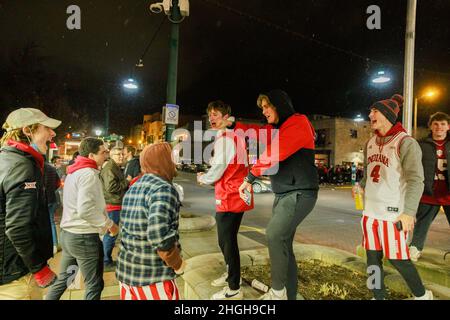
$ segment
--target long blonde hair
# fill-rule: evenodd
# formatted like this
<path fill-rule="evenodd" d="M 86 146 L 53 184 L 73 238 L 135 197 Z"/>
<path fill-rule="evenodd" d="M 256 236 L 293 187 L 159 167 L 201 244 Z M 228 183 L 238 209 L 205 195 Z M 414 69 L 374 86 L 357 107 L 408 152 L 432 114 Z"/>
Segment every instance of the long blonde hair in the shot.
<path fill-rule="evenodd" d="M 8 140 L 12 140 L 25 143 L 30 145 L 30 138 L 26 136 L 23 132 L 22 128 L 14 129 L 10 131 L 7 130 L 11 127 L 10 126 L 6 121 L 1 128 L 6 129 L 6 133 L 1 137 L 0 142 L 0 146 L 4 146 Z M 34 124 L 30 126 L 31 133 L 32 133 L 36 132 L 39 126 L 39 124 Z"/>

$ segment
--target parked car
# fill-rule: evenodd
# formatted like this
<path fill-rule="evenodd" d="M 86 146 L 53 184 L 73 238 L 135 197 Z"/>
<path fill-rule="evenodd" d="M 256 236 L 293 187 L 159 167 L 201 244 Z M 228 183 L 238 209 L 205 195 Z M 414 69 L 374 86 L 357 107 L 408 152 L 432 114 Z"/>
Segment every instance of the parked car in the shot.
<path fill-rule="evenodd" d="M 256 193 L 270 192 L 272 191 L 271 187 L 271 183 L 269 178 L 265 176 L 261 176 L 263 177 L 256 178 L 256 180 L 252 183 L 252 187 L 255 194 Z"/>

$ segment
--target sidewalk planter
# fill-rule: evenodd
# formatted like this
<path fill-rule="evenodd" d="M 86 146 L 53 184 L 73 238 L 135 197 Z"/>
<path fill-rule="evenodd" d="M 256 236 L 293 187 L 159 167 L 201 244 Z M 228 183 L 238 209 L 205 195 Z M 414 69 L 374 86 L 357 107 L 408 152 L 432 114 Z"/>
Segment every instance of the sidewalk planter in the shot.
<path fill-rule="evenodd" d="M 220 289 L 210 285 L 210 281 L 220 276 L 226 269 L 223 259 L 222 254 L 218 253 L 204 255 L 198 256 L 188 259 L 188 268 L 182 277 L 184 281 L 184 298 L 190 300 L 208 300 L 212 294 Z M 354 270 L 361 272 L 365 272 L 365 263 L 359 257 L 341 250 L 316 245 L 302 244 L 294 244 L 294 252 L 298 261 L 315 259 L 320 260 L 326 263 L 339 265 Z M 241 266 L 263 265 L 267 265 L 270 261 L 267 248 L 261 249 L 241 251 Z M 244 283 L 242 287 L 244 291 L 244 297 L 248 300 L 258 299 L 262 293 L 253 288 L 248 284 Z"/>

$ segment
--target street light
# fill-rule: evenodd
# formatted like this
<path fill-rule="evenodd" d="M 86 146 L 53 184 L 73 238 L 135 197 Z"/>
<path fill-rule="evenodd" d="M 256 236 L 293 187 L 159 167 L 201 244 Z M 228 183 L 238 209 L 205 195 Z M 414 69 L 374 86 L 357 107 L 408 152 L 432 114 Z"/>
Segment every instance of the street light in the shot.
<path fill-rule="evenodd" d="M 131 78 L 130 78 L 125 81 L 124 80 L 123 86 L 124 88 L 132 90 L 137 90 L 139 88 L 135 80 Z"/>
<path fill-rule="evenodd" d="M 102 132 L 102 130 L 98 129 L 97 130 L 96 128 L 95 133 L 97 137 L 101 136 Z"/>
<path fill-rule="evenodd" d="M 364 118 L 360 115 L 362 114 L 359 114 L 352 120 L 356 122 L 360 122 L 364 121 Z"/>
<path fill-rule="evenodd" d="M 386 75 L 385 72 L 386 71 L 378 71 L 377 74 L 376 78 L 372 79 L 372 82 L 376 84 L 378 84 L 387 83 L 391 81 L 391 78 Z"/>
<path fill-rule="evenodd" d="M 427 89 L 423 95 L 414 99 L 414 138 L 418 137 L 417 136 L 417 121 L 418 105 L 418 101 L 422 99 L 431 99 L 437 96 L 439 92 L 436 89 L 430 88 L 428 89 Z"/>

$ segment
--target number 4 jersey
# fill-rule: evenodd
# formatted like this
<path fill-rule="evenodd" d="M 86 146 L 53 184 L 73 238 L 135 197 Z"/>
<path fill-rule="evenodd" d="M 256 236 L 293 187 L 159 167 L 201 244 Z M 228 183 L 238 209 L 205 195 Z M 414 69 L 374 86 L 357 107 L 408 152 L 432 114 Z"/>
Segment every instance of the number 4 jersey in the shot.
<path fill-rule="evenodd" d="M 402 140 L 409 136 L 404 132 L 399 132 L 387 139 L 382 145 L 378 140 L 376 135 L 371 138 L 367 145 L 367 178 L 365 188 L 365 207 L 362 215 L 377 219 L 387 221 L 395 221 L 398 216 L 403 212 L 406 187 L 406 183 L 401 164 L 400 157 L 400 147 Z"/>

